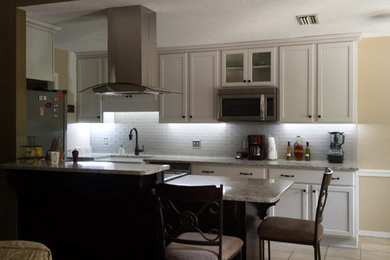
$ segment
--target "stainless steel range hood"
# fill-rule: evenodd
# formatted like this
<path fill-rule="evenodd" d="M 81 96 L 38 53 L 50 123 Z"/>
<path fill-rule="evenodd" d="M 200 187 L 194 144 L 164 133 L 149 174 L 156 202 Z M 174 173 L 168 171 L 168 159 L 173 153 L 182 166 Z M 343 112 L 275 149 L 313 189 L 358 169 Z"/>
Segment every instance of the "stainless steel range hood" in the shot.
<path fill-rule="evenodd" d="M 122 95 L 145 94 L 179 93 L 166 90 L 167 89 L 158 88 L 157 67 L 158 62 L 157 57 L 156 34 L 156 13 L 145 7 L 140 6 L 133 6 L 113 8 L 107 9 L 108 29 L 108 74 L 109 82 L 93 86 L 81 91 L 103 95 Z"/>

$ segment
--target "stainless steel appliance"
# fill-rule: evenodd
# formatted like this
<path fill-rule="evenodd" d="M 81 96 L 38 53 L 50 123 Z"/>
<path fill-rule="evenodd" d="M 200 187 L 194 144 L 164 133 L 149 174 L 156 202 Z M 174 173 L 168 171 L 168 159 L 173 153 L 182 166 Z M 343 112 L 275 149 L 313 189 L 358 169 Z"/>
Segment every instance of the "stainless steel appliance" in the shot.
<path fill-rule="evenodd" d="M 266 158 L 265 153 L 266 153 L 266 149 L 265 136 L 263 135 L 249 135 L 248 138 L 248 160 L 263 160 Z"/>
<path fill-rule="evenodd" d="M 66 119 L 67 111 L 67 94 L 66 90 L 54 90 L 50 91 L 34 90 L 27 90 L 27 137 L 29 141 L 29 145 L 42 146 L 43 156 L 45 155 L 47 151 L 53 146 L 53 140 L 57 140 L 61 142 L 55 144 L 58 148 L 60 152 L 64 153 L 66 150 L 66 135 L 67 123 Z M 34 140 L 34 144 L 31 144 L 31 140 Z"/>
<path fill-rule="evenodd" d="M 246 88 L 222 88 L 218 89 L 217 102 L 217 115 L 219 121 L 277 121 L 277 88 L 273 87 L 248 87 Z"/>
<path fill-rule="evenodd" d="M 330 133 L 329 131 L 330 137 L 330 148 L 327 154 L 327 158 L 330 163 L 341 163 L 343 162 L 344 154 L 342 146 L 344 144 L 345 138 L 344 133 L 339 131 L 331 131 Z"/>

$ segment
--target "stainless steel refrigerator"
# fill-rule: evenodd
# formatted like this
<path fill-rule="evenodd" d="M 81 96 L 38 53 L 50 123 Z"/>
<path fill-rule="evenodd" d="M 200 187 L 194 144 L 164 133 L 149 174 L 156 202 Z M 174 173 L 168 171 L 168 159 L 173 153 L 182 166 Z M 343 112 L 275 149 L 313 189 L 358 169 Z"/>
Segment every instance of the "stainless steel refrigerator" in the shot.
<path fill-rule="evenodd" d="M 27 138 L 29 146 L 42 146 L 43 152 L 43 156 L 45 156 L 47 151 L 51 148 L 53 148 L 53 140 L 60 140 L 60 142 L 55 145 L 62 153 L 66 152 L 67 106 L 67 94 L 66 90 L 50 90 L 46 91 L 38 90 L 27 90 Z"/>

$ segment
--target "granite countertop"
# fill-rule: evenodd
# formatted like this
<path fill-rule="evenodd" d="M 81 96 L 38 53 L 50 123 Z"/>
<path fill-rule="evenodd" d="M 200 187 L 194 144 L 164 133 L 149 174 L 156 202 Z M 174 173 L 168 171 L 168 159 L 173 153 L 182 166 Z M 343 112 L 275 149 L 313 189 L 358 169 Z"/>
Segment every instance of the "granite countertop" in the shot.
<path fill-rule="evenodd" d="M 185 175 L 185 176 L 168 182 L 168 184 L 192 186 L 203 185 L 214 185 L 218 186 L 223 183 L 223 196 L 224 200 L 241 201 L 263 203 L 274 203 L 278 201 L 280 197 L 293 183 L 292 181 L 288 180 L 260 179 L 214 176 Z"/>
<path fill-rule="evenodd" d="M 140 157 L 145 162 L 156 162 L 167 163 L 171 162 L 186 163 L 199 163 L 222 164 L 232 165 L 253 166 L 257 166 L 271 168 L 305 169 L 310 170 L 322 170 L 326 167 L 330 167 L 334 170 L 341 171 L 355 171 L 359 169 L 353 162 L 345 162 L 341 164 L 334 163 L 330 163 L 326 160 L 298 161 L 293 160 L 289 161 L 282 159 L 272 161 L 270 160 L 265 160 L 259 161 L 243 159 L 236 159 L 232 157 L 224 157 L 202 156 L 194 156 L 172 155 L 162 155 L 146 154 L 142 153 Z M 96 160 L 104 160 L 103 158 L 108 156 L 111 154 L 101 153 L 94 153 L 85 155 L 86 158 L 93 158 Z M 112 158 L 106 161 L 120 161 L 120 160 Z M 80 157 L 84 159 L 84 156 Z"/>
<path fill-rule="evenodd" d="M 121 163 L 107 162 L 85 161 L 80 161 L 76 163 L 70 162 L 64 162 L 54 165 L 49 162 L 41 160 L 27 160 L 25 161 L 20 161 L 13 163 L 0 164 L 0 168 L 3 168 L 7 170 L 21 170 L 44 171 L 67 172 L 93 173 L 104 174 L 136 175 L 142 176 L 145 175 L 149 175 L 169 169 L 171 167 L 168 165 L 148 164 L 142 163 Z"/>

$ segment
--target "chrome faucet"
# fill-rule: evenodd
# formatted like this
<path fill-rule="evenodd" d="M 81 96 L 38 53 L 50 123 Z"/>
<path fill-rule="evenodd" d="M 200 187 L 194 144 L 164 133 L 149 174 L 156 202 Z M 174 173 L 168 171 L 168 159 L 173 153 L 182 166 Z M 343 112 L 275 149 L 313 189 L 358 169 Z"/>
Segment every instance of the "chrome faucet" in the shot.
<path fill-rule="evenodd" d="M 132 133 L 134 130 L 136 139 L 135 152 L 134 151 L 135 155 L 139 155 L 139 153 L 144 151 L 144 146 L 142 146 L 142 149 L 139 149 L 138 140 L 138 132 L 136 128 L 132 128 L 130 131 L 129 138 L 129 140 L 132 140 L 133 133 Z"/>

